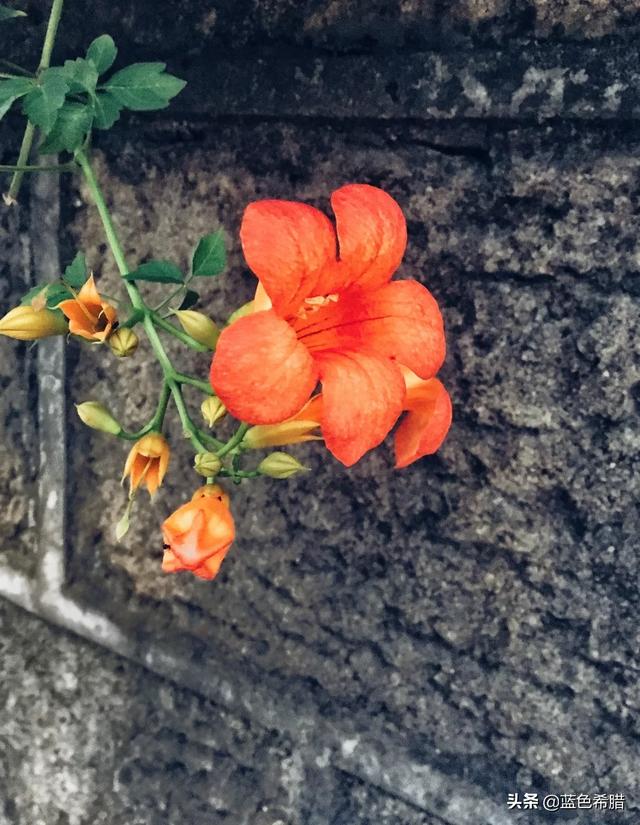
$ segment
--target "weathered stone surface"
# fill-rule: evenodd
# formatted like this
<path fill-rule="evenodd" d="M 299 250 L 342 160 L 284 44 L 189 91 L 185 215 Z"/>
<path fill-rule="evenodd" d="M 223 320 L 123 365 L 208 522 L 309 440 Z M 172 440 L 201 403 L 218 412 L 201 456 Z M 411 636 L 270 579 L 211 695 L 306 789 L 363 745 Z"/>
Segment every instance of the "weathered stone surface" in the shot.
<path fill-rule="evenodd" d="M 183 263 L 197 236 L 222 222 L 231 237 L 231 271 L 207 292 L 205 307 L 219 318 L 250 295 L 252 279 L 242 267 L 235 238 L 242 206 L 255 197 L 297 197 L 325 207 L 330 190 L 346 180 L 368 180 L 395 193 L 409 218 L 410 244 L 402 275 L 425 281 L 444 306 L 450 351 L 443 377 L 453 392 L 457 421 L 440 455 L 394 475 L 384 448 L 346 472 L 315 446 L 298 451 L 314 472 L 299 482 L 258 484 L 232 492 L 241 537 L 214 587 L 159 573 L 160 544 L 152 538 L 163 515 L 196 485 L 178 435 L 170 482 L 151 508 L 139 505 L 136 523 L 122 547 L 111 544 L 112 527 L 125 500 L 114 482 L 126 451 L 74 427 L 72 459 L 91 484 L 74 492 L 71 535 L 73 591 L 123 621 L 122 603 L 158 632 L 183 632 L 232 666 L 264 673 L 284 692 L 297 684 L 333 719 L 347 718 L 363 731 L 382 725 L 427 760 L 442 759 L 450 772 L 472 776 L 498 801 L 516 786 L 543 789 L 604 787 L 638 798 L 635 664 L 637 581 L 637 427 L 638 339 L 636 142 L 621 135 L 571 129 L 467 132 L 456 150 L 447 132 L 415 129 L 267 126 L 218 128 L 213 152 L 185 132 L 183 145 L 165 143 L 149 153 L 114 143 L 101 169 L 131 257 L 166 256 Z M 93 396 L 99 381 L 107 399 L 124 376 L 131 388 L 123 410 L 141 424 L 140 404 L 152 409 L 155 369 L 144 354 L 107 375 L 100 352 L 81 350 L 69 381 L 74 401 Z M 114 269 L 100 251 L 100 231 L 93 212 L 82 206 L 75 219 L 75 234 L 101 272 Z M 146 232 L 136 231 L 144 211 Z"/>
<path fill-rule="evenodd" d="M 455 0 L 447 3 L 430 0 L 285 0 L 275 3 L 268 0 L 219 0 L 214 4 L 205 0 L 182 0 L 162 5 L 145 0 L 136 0 L 130 3 L 95 3 L 89 16 L 81 4 L 70 5 L 65 11 L 66 24 L 61 48 L 77 49 L 98 33 L 109 31 L 115 35 L 127 54 L 151 53 L 153 57 L 182 52 L 192 55 L 211 50 L 229 51 L 267 46 L 314 47 L 328 51 L 385 48 L 446 48 L 452 45 L 492 44 L 530 37 L 553 41 L 593 41 L 603 37 L 633 40 L 637 34 L 640 21 L 640 5 L 637 0 Z M 49 6 L 46 0 L 27 0 L 19 5 L 28 11 L 29 18 L 4 37 L 13 37 L 17 48 L 28 50 L 41 41 Z"/>
<path fill-rule="evenodd" d="M 126 59 L 164 58 L 192 82 L 169 115 L 123 119 L 112 138 L 98 137 L 101 174 L 130 260 L 164 256 L 184 265 L 197 238 L 221 224 L 229 234 L 230 273 L 207 287 L 203 307 L 220 319 L 250 296 L 255 283 L 242 264 L 236 233 L 245 203 L 259 197 L 299 198 L 325 208 L 330 190 L 350 179 L 382 185 L 398 198 L 409 220 L 410 243 L 402 274 L 426 282 L 444 307 L 450 352 L 443 374 L 455 402 L 455 427 L 440 454 L 396 475 L 384 447 L 347 472 L 314 445 L 298 450 L 314 474 L 290 483 L 267 482 L 232 491 L 240 537 L 214 585 L 160 574 L 159 522 L 199 484 L 177 426 L 169 431 L 174 450 L 168 483 L 151 506 L 142 495 L 131 532 L 122 546 L 113 542 L 113 526 L 126 502 L 118 480 L 127 447 L 69 424 L 68 595 L 114 619 L 144 659 L 148 639 L 160 639 L 196 668 L 256 686 L 255 696 L 224 696 L 256 720 L 273 713 L 265 697 L 283 699 L 322 725 L 351 733 L 335 750 L 282 733 L 274 736 L 184 694 L 150 718 L 147 701 L 115 708 L 114 659 L 102 666 L 70 643 L 64 649 L 72 670 L 97 669 L 108 688 L 92 684 L 80 705 L 103 733 L 105 705 L 124 744 L 109 751 L 108 782 L 99 782 L 81 766 L 97 753 L 76 719 L 71 726 L 84 759 L 67 760 L 64 799 L 56 795 L 44 821 L 58 814 L 78 780 L 96 789 L 81 796 L 80 812 L 112 808 L 117 823 L 238 820 L 263 799 L 272 808 L 254 815 L 258 825 L 383 822 L 432 824 L 431 817 L 353 778 L 373 780 L 456 825 L 548 821 L 505 813 L 509 791 L 627 793 L 627 814 L 606 822 L 636 822 L 640 796 L 638 706 L 638 420 L 640 397 L 638 196 L 640 142 L 628 126 L 640 109 L 637 36 L 640 6 L 635 0 L 401 2 L 171 3 L 171 26 L 155 3 L 97 4 L 90 15 L 74 4 L 58 54 L 63 56 L 105 29 L 115 33 Z M 131 427 L 141 425 L 154 407 L 158 370 L 144 344 L 134 359 L 122 362 L 95 348 L 69 347 L 68 392 L 71 402 L 99 397 Z M 87 193 L 68 184 L 65 218 L 72 224 L 61 253 L 66 263 L 81 244 L 109 292 L 118 282 Z M 463 791 L 451 798 L 385 768 L 362 769 L 372 754 L 361 744 L 369 736 L 389 755 L 400 742 L 416 765 L 439 771 Z M 482 790 L 505 815 L 462 812 L 465 783 Z M 214 719 L 216 731 L 243 726 L 244 754 L 198 733 Z M 154 703 L 158 683 L 126 666 L 126 692 Z M 45 6 L 33 1 L 19 51 L 31 56 Z M 45 796 L 22 793 L 26 821 L 31 825 Z M 25 786 L 13 761 L 4 761 L 11 789 Z M 36 734 L 24 753 L 48 753 L 45 738 Z M 207 358 L 193 355 L 188 368 L 206 375 Z M 219 804 L 214 788 L 219 769 L 228 780 Z M 166 783 L 178 774 L 185 787 L 167 796 Z M 595 814 L 586 811 L 567 821 L 593 825 Z M 8 681 L 24 682 L 25 666 L 16 664 Z M 360 769 L 343 757 L 361 747 Z M 11 377 L 19 367 L 8 360 L 1 368 Z"/>
<path fill-rule="evenodd" d="M 438 825 L 438 821 L 325 766 L 313 768 L 314 788 L 323 794 L 311 793 L 300 753 L 277 731 L 260 729 L 222 709 L 66 633 L 49 626 L 4 602 L 0 602 L 0 651 L 4 676 L 0 685 L 0 820 L 3 825 L 132 825 L 215 825 L 232 822 L 236 825 L 302 825 L 374 823 L 393 825 Z"/>
<path fill-rule="evenodd" d="M 35 488 L 37 468 L 37 417 L 33 415 L 35 393 L 34 352 L 26 345 L 2 337 L 0 360 L 0 425 L 3 429 L 0 444 L 0 498 L 3 514 L 0 520 L 0 556 L 22 570 L 32 571 L 35 561 Z M 18 302 L 31 285 L 31 252 L 26 221 L 28 214 L 2 209 L 0 213 L 0 317 Z"/>

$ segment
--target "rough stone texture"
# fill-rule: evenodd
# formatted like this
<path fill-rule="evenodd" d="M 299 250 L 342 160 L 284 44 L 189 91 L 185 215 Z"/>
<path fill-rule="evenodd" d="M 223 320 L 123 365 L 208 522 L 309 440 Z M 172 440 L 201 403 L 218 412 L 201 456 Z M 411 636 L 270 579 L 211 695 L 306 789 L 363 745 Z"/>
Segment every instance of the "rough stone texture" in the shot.
<path fill-rule="evenodd" d="M 447 45 L 508 42 L 516 38 L 536 37 L 542 40 L 592 42 L 604 36 L 632 41 L 637 35 L 640 22 L 640 3 L 636 0 L 453 0 L 445 3 L 438 0 L 251 0 L 182 0 L 161 4 L 138 1 L 94 4 L 89 16 L 81 3 L 66 10 L 68 25 L 64 45 L 76 50 L 98 31 L 108 30 L 115 34 L 127 53 L 152 53 L 197 55 L 206 51 L 250 49 L 273 46 L 312 47 L 323 50 L 370 50 L 374 48 L 441 48 Z M 18 5 L 29 12 L 29 20 L 14 31 L 15 48 L 30 53 L 40 41 L 44 30 L 48 6 L 45 0 L 26 0 Z"/>
<path fill-rule="evenodd" d="M 99 825 L 205 825 L 291 825 L 295 823 L 389 823 L 395 825 L 438 825 L 437 821 L 330 769 L 316 769 L 316 787 L 322 787 L 323 799 L 310 811 L 311 798 L 304 788 L 305 773 L 297 749 L 275 730 L 260 730 L 220 708 L 64 632 L 56 630 L 7 603 L 0 602 L 2 677 L 0 692 L 0 822 L 4 825 Z"/>
<path fill-rule="evenodd" d="M 34 354 L 26 344 L 5 346 L 0 361 L 0 424 L 3 434 L 0 443 L 0 499 L 3 513 L 0 522 L 0 555 L 22 570 L 34 571 L 35 484 L 37 469 L 37 456 L 33 446 L 37 444 L 37 419 L 32 415 L 35 395 Z M 30 245 L 24 214 L 2 210 L 0 214 L 0 315 L 16 304 L 30 285 Z"/>
<path fill-rule="evenodd" d="M 142 496 L 130 535 L 117 546 L 112 532 L 126 499 L 117 482 L 127 448 L 69 423 L 68 596 L 111 617 L 143 651 L 147 639 L 161 639 L 194 668 L 208 667 L 257 687 L 246 701 L 248 754 L 225 763 L 233 777 L 237 759 L 245 771 L 233 792 L 257 805 L 267 785 L 277 787 L 268 803 L 305 823 L 431 823 L 430 816 L 354 778 L 354 767 L 316 744 L 269 737 L 258 724 L 265 696 L 283 697 L 322 723 L 350 733 L 341 753 L 367 737 L 404 746 L 413 760 L 482 790 L 505 813 L 508 792 L 626 793 L 626 815 L 580 813 L 571 823 L 637 822 L 640 817 L 638 650 L 638 416 L 640 412 L 639 249 L 640 143 L 631 122 L 640 112 L 640 78 L 633 41 L 640 17 L 636 2 L 349 2 L 172 4 L 171 27 L 155 6 L 139 1 L 126 6 L 97 4 L 93 18 L 69 4 L 75 28 L 59 52 L 106 29 L 120 32 L 125 55 L 164 56 L 194 81 L 179 114 L 125 119 L 112 136 L 97 139 L 99 167 L 130 260 L 164 256 L 184 265 L 197 238 L 220 225 L 228 232 L 230 271 L 207 289 L 202 306 L 219 320 L 250 296 L 255 282 L 241 260 L 236 234 L 244 205 L 257 197 L 298 198 L 325 208 L 331 190 L 349 179 L 379 184 L 396 196 L 408 217 L 410 242 L 401 275 L 423 280 L 441 302 L 447 323 L 449 353 L 443 376 L 455 400 L 455 427 L 439 455 L 397 474 L 384 447 L 347 472 L 315 445 L 297 450 L 314 472 L 298 481 L 256 483 L 232 492 L 240 536 L 215 585 L 160 574 L 159 521 L 198 484 L 178 428 L 170 429 L 174 453 L 168 481 L 152 506 Z M 217 764 L 191 746 L 193 728 L 163 718 L 147 723 L 156 683 L 137 672 L 125 693 L 143 696 L 133 716 L 141 733 L 126 750 L 109 752 L 115 774 L 129 766 L 132 782 L 97 783 L 96 794 L 121 794 L 113 816 L 166 817 L 166 784 L 176 772 L 195 777 L 175 803 L 175 820 L 220 816 L 210 795 Z M 158 370 L 144 344 L 134 359 L 118 363 L 102 350 L 70 346 L 67 367 L 69 400 L 105 399 L 131 428 L 142 424 L 154 406 Z M 67 262 L 81 245 L 109 292 L 117 288 L 115 271 L 85 190 L 68 182 L 62 257 Z M 482 825 L 434 797 L 423 798 L 416 783 L 401 794 L 452 824 Z M 191 697 L 187 715 L 220 714 L 222 728 L 241 723 Z M 23 47 L 30 50 L 42 4 L 33 2 Z M 98 717 L 98 683 L 85 696 L 88 718 Z M 207 374 L 207 358 L 193 355 L 189 369 Z M 116 729 L 130 720 L 109 704 Z M 214 59 L 220 74 L 195 76 Z M 227 820 L 246 815 L 226 800 Z M 43 741 L 30 747 L 40 755 L 55 746 Z M 21 788 L 15 771 L 6 787 Z"/>

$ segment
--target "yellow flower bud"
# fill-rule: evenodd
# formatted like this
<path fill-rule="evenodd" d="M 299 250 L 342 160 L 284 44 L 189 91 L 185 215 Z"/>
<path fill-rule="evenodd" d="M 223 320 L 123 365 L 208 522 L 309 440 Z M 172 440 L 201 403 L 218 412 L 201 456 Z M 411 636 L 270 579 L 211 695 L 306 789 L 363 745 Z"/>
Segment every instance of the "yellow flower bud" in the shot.
<path fill-rule="evenodd" d="M 221 419 L 225 416 L 227 411 L 225 406 L 219 398 L 215 396 L 210 396 L 203 401 L 201 405 L 201 412 L 204 419 L 208 426 L 211 428 Z"/>
<path fill-rule="evenodd" d="M 196 341 L 214 351 L 220 332 L 220 331 L 215 323 L 205 315 L 194 310 L 173 310 L 184 331 Z"/>
<path fill-rule="evenodd" d="M 0 334 L 19 340 L 33 340 L 66 333 L 68 329 L 67 322 L 61 313 L 47 309 L 34 309 L 31 305 L 17 306 L 8 312 L 0 321 Z"/>
<path fill-rule="evenodd" d="M 227 325 L 230 325 L 241 318 L 251 314 L 254 312 L 254 302 L 255 301 L 251 300 L 240 307 L 233 312 L 229 317 L 227 321 Z"/>
<path fill-rule="evenodd" d="M 77 413 L 85 425 L 97 430 L 115 435 L 118 435 L 122 429 L 120 425 L 117 421 L 105 407 L 98 402 L 92 401 L 87 401 L 76 406 Z"/>
<path fill-rule="evenodd" d="M 108 339 L 109 346 L 114 355 L 118 357 L 124 357 L 131 356 L 137 349 L 139 341 L 138 337 L 134 331 L 126 327 L 121 327 L 112 333 Z"/>
<path fill-rule="evenodd" d="M 194 468 L 197 473 L 206 477 L 215 477 L 223 465 L 219 457 L 214 452 L 207 452 L 196 455 L 194 463 Z"/>
<path fill-rule="evenodd" d="M 265 458 L 258 466 L 257 471 L 263 475 L 278 479 L 285 479 L 290 477 L 301 471 L 308 471 L 308 468 L 303 465 L 292 456 L 283 452 L 274 452 Z"/>
<path fill-rule="evenodd" d="M 293 417 L 285 421 L 274 424 L 253 426 L 248 430 L 243 439 L 242 445 L 247 448 L 254 449 L 281 446 L 313 440 L 322 440 L 321 436 L 317 434 L 321 422 L 322 402 L 321 394 L 310 399 L 304 407 Z"/>

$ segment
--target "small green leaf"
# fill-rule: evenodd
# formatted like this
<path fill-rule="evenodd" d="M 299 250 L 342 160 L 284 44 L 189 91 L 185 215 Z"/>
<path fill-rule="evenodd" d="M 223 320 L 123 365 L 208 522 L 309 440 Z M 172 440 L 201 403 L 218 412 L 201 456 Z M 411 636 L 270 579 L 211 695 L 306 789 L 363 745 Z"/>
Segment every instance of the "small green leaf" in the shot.
<path fill-rule="evenodd" d="M 60 302 L 74 297 L 72 292 L 60 281 L 50 283 L 40 284 L 31 288 L 21 299 L 21 305 L 30 305 L 38 296 L 42 294 L 43 301 L 49 309 L 55 309 Z"/>
<path fill-rule="evenodd" d="M 97 93 L 93 98 L 93 105 L 95 118 L 94 123 L 95 127 L 101 129 L 110 129 L 120 116 L 121 106 L 112 94 L 106 91 L 102 91 Z"/>
<path fill-rule="evenodd" d="M 2 5 L 0 5 L 0 22 L 7 20 L 26 16 L 26 13 L 20 10 L 13 9 Z"/>
<path fill-rule="evenodd" d="M 113 64 L 117 55 L 117 48 L 111 36 L 107 34 L 103 34 L 92 41 L 87 50 L 86 56 L 94 65 L 97 71 L 100 75 L 106 72 Z"/>
<path fill-rule="evenodd" d="M 60 302 L 73 298 L 73 294 L 64 284 L 56 282 L 47 286 L 46 301 L 47 307 L 51 309 L 56 308 Z"/>
<path fill-rule="evenodd" d="M 63 276 L 64 283 L 75 290 L 79 290 L 87 280 L 88 276 L 88 271 L 84 254 L 78 251 L 71 264 L 66 267 Z"/>
<path fill-rule="evenodd" d="M 44 71 L 40 78 L 40 84 L 34 88 L 24 97 L 23 106 L 24 111 L 31 122 L 46 134 L 53 128 L 59 110 L 62 106 L 69 88 L 64 69 L 60 68 L 51 68 Z"/>
<path fill-rule="evenodd" d="M 198 301 L 200 296 L 196 291 L 192 290 L 187 290 L 181 303 L 178 309 L 181 310 L 186 310 L 191 308 L 196 305 Z"/>
<path fill-rule="evenodd" d="M 93 116 L 93 111 L 91 106 L 81 103 L 67 101 L 60 109 L 55 123 L 40 147 L 40 151 L 44 153 L 54 153 L 64 150 L 71 152 L 80 147 L 83 143 L 87 134 L 91 128 Z"/>
<path fill-rule="evenodd" d="M 0 119 L 3 117 L 15 101 L 29 93 L 34 87 L 33 81 L 28 78 L 11 78 L 13 79 L 0 80 Z"/>
<path fill-rule="evenodd" d="M 150 261 L 140 266 L 137 270 L 124 276 L 126 281 L 146 281 L 162 283 L 174 283 L 179 284 L 183 283 L 183 275 L 179 268 L 171 262 L 163 260 Z"/>
<path fill-rule="evenodd" d="M 221 229 L 216 232 L 205 236 L 199 241 L 193 256 L 192 267 L 193 276 L 215 276 L 220 274 L 224 270 L 226 263 L 226 253 L 224 239 L 224 235 Z"/>
<path fill-rule="evenodd" d="M 95 90 L 98 79 L 98 72 L 92 61 L 82 58 L 78 58 L 74 60 L 66 60 L 63 69 L 69 85 L 69 91 L 72 93 L 87 93 L 92 94 Z"/>
<path fill-rule="evenodd" d="M 183 89 L 186 83 L 164 71 L 166 63 L 138 63 L 127 67 L 114 74 L 104 86 L 107 91 L 111 92 L 122 105 L 134 111 L 141 111 L 161 109 L 166 107 L 171 99 Z"/>

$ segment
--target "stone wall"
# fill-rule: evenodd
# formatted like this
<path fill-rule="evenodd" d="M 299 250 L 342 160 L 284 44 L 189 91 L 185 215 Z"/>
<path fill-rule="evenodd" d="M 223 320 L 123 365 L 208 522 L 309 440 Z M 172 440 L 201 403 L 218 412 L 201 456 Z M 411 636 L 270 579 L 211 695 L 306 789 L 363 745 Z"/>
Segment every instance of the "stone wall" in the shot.
<path fill-rule="evenodd" d="M 441 453 L 398 473 L 384 447 L 347 471 L 314 445 L 296 451 L 314 471 L 300 481 L 253 484 L 232 494 L 240 537 L 214 585 L 160 574 L 158 524 L 195 483 L 176 427 L 171 475 L 152 506 L 139 506 L 133 529 L 121 545 L 112 537 L 125 497 L 117 482 L 126 450 L 84 430 L 64 408 L 87 398 L 118 399 L 123 420 L 142 423 L 153 404 L 158 370 L 146 347 L 121 364 L 99 349 L 46 343 L 35 351 L 3 343 L 0 489 L 4 510 L 0 591 L 18 604 L 141 664 L 173 685 L 5 606 L 7 710 L 16 707 L 21 724 L 0 722 L 6 823 L 208 823 L 363 825 L 368 822 L 472 825 L 550 822 L 542 813 L 507 811 L 507 793 L 624 793 L 626 813 L 564 810 L 551 819 L 587 825 L 640 820 L 638 541 L 640 174 L 638 34 L 640 3 L 588 0 L 500 2 L 261 2 L 98 3 L 90 8 L 70 0 L 60 57 L 110 30 L 129 59 L 162 58 L 190 84 L 168 112 L 123 119 L 112 134 L 97 138 L 98 168 L 129 258 L 167 257 L 183 265 L 199 235 L 223 225 L 231 248 L 229 272 L 206 293 L 205 308 L 219 318 L 250 295 L 254 280 L 243 265 L 236 233 L 245 203 L 262 196 L 301 199 L 326 209 L 330 191 L 348 180 L 379 184 L 397 197 L 408 219 L 409 245 L 401 273 L 426 283 L 444 308 L 449 351 L 442 377 L 453 394 L 456 421 Z M 102 280 L 115 289 L 116 275 L 87 193 L 74 179 L 62 182 L 60 219 L 48 205 L 58 186 L 51 178 L 36 181 L 23 208 L 2 215 L 3 308 L 38 274 L 50 277 L 82 247 Z M 49 794 L 28 785 L 24 768 L 63 748 L 66 790 Z M 16 53 L 32 60 L 47 4 L 33 1 Z M 9 120 L 0 133 L 5 160 L 18 125 Z M 94 772 L 103 738 L 110 742 L 103 772 Z M 86 718 L 98 733 L 88 739 L 79 720 Z M 190 368 L 207 371 L 207 358 L 195 357 Z M 64 450 L 55 434 L 67 420 Z M 35 414 L 18 416 L 27 398 Z"/>

